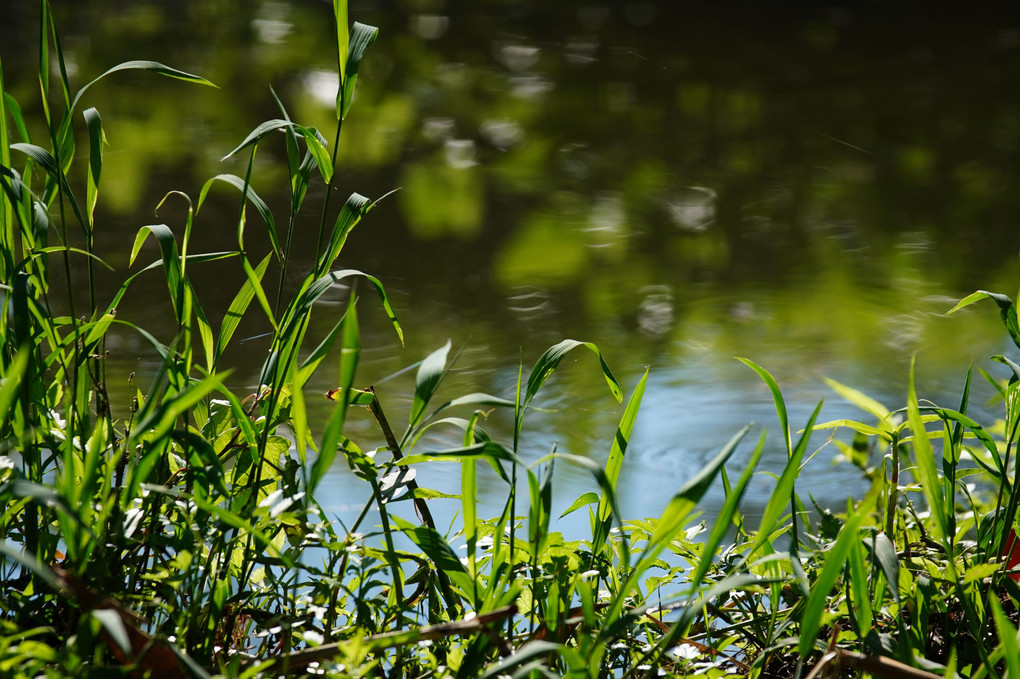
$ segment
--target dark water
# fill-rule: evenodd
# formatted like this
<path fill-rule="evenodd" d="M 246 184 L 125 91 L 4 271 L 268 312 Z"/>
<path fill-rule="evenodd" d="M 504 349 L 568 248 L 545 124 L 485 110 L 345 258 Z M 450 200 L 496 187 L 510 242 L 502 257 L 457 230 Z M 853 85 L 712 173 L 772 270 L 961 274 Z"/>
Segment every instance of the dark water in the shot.
<path fill-rule="evenodd" d="M 910 356 L 916 353 L 921 396 L 955 406 L 968 365 L 1008 348 L 992 307 L 943 318 L 956 299 L 976 289 L 1016 290 L 1020 154 L 1020 24 L 1017 12 L 946 11 L 912 4 L 854 9 L 843 5 L 649 2 L 352 2 L 351 18 L 381 27 L 362 67 L 357 98 L 341 138 L 340 190 L 376 197 L 398 187 L 357 229 L 340 263 L 375 274 L 386 284 L 408 336 L 403 349 L 368 295 L 361 306 L 365 349 L 358 382 L 376 384 L 395 421 L 406 418 L 413 373 L 386 379 L 451 339 L 462 354 L 443 397 L 476 390 L 510 395 L 521 355 L 529 366 L 545 348 L 567 336 L 597 342 L 628 392 L 650 366 L 649 387 L 621 481 L 621 498 L 629 516 L 655 514 L 695 469 L 747 422 L 775 429 L 769 391 L 734 356 L 746 356 L 770 370 L 783 387 L 797 428 L 824 397 L 823 420 L 856 415 L 821 382 L 824 375 L 857 387 L 895 408 L 903 402 Z M 200 88 L 146 74 L 121 74 L 92 89 L 82 104 L 99 107 L 108 139 L 96 247 L 118 271 L 101 279 L 101 300 L 110 298 L 126 275 L 129 247 L 139 226 L 158 221 L 183 229 L 181 202 L 153 211 L 167 190 L 182 190 L 196 198 L 205 179 L 221 172 L 244 173 L 243 160 L 218 160 L 262 120 L 278 117 L 270 83 L 298 122 L 318 127 L 332 140 L 335 58 L 330 2 L 54 2 L 72 80 L 80 86 L 120 60 L 153 59 L 205 76 L 220 89 Z M 591 355 L 579 355 L 554 377 L 524 439 L 525 456 L 534 460 L 552 448 L 604 460 L 621 408 L 611 400 Z M 6 86 L 30 115 L 38 115 L 34 2 L 1 0 L 0 49 Z M 192 252 L 232 248 L 237 192 L 217 188 L 197 219 Z M 825 503 L 840 504 L 864 487 L 852 468 L 830 465 L 836 450 L 829 446 L 803 472 L 803 488 Z M 157 276 L 131 290 L 119 315 L 170 338 L 165 284 Z M 191 269 L 210 317 L 221 314 L 244 278 L 229 262 Z M 286 213 L 283 145 L 264 144 L 253 184 L 282 220 Z M 231 354 L 237 390 L 253 389 L 265 350 L 254 315 Z M 153 369 L 140 338 L 125 331 L 110 347 L 126 404 L 126 373 Z M 344 469 L 329 481 L 327 502 L 340 510 L 361 502 Z M 564 506 L 589 486 L 584 474 L 562 466 L 557 496 Z M 319 220 L 310 209 L 299 226 L 297 251 L 311 252 Z M 340 293 L 315 316 L 315 329 L 325 333 L 342 309 Z M 457 490 L 456 469 L 423 471 L 427 485 Z M 352 423 L 351 434 L 369 448 L 383 443 L 366 418 Z M 773 430 L 764 465 L 775 470 L 786 456 Z M 266 251 L 252 214 L 247 245 L 252 252 Z M 508 420 L 495 413 L 486 426 L 505 436 Z M 332 386 L 327 369 L 310 388 L 323 392 Z M 496 503 L 503 489 L 489 478 L 486 496 Z"/>

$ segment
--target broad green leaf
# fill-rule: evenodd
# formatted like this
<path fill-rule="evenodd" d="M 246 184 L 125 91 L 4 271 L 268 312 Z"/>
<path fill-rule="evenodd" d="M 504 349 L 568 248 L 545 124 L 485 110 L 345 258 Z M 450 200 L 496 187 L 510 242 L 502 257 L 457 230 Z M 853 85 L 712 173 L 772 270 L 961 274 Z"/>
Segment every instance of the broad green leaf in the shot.
<path fill-rule="evenodd" d="M 615 491 L 624 459 L 646 386 L 649 371 L 646 369 L 629 400 L 615 434 L 605 470 L 606 479 L 610 487 Z M 596 515 L 596 523 L 592 541 L 592 550 L 600 550 L 608 538 L 612 517 L 608 496 L 604 494 L 600 499 Z"/>
<path fill-rule="evenodd" d="M 871 414 L 881 421 L 888 417 L 890 413 L 889 409 L 882 404 L 862 392 L 842 384 L 826 377 L 824 381 L 829 386 L 840 396 L 847 401 L 861 409 Z"/>
<path fill-rule="evenodd" d="M 600 494 L 590 491 L 579 496 L 559 517 L 562 518 L 585 506 L 596 503 L 600 501 Z"/>
<path fill-rule="evenodd" d="M 347 56 L 346 68 L 342 70 L 341 90 L 338 94 L 338 116 L 341 120 L 346 118 L 353 100 L 354 90 L 360 64 L 366 50 L 375 40 L 378 34 L 378 28 L 360 23 L 356 21 L 351 29 L 349 50 Z"/>
<path fill-rule="evenodd" d="M 421 362 L 416 376 L 415 389 L 409 419 L 409 432 L 417 426 L 424 417 L 426 409 L 445 373 L 447 356 L 452 343 L 448 340 L 443 346 L 433 352 Z"/>
<path fill-rule="evenodd" d="M 83 112 L 89 132 L 90 146 L 89 166 L 87 180 L 87 192 L 86 207 L 90 225 L 93 225 L 94 213 L 98 197 L 98 190 L 101 174 L 105 136 L 103 131 L 101 118 L 96 108 L 90 108 Z"/>

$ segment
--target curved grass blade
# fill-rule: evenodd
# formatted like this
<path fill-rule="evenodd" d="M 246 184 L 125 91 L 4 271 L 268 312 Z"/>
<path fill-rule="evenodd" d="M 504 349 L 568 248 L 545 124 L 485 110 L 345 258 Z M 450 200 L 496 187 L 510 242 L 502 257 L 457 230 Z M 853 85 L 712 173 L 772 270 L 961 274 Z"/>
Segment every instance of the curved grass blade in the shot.
<path fill-rule="evenodd" d="M 440 382 L 445 374 L 447 357 L 452 344 L 449 339 L 443 346 L 433 352 L 421 362 L 416 377 L 415 390 L 409 417 L 408 434 L 421 422 L 425 415 L 425 411 Z"/>
<path fill-rule="evenodd" d="M 781 432 L 784 437 L 784 442 L 787 449 L 788 455 L 792 455 L 793 447 L 789 423 L 788 415 L 784 399 L 777 383 L 770 373 L 759 365 L 748 359 L 740 357 L 736 357 L 738 361 L 742 362 L 753 370 L 767 385 L 772 395 L 775 407 L 780 423 Z"/>
<path fill-rule="evenodd" d="M 142 246 L 150 234 L 156 239 L 161 251 L 162 264 L 166 272 L 168 286 L 173 306 L 179 322 L 182 322 L 181 315 L 184 291 L 182 284 L 182 275 L 176 240 L 170 228 L 164 224 L 142 226 L 136 235 L 129 259 L 129 266 L 133 264 Z"/>
<path fill-rule="evenodd" d="M 376 278 L 363 272 L 352 269 L 345 269 L 331 272 L 321 277 L 309 285 L 299 296 L 288 310 L 284 333 L 289 334 L 293 332 L 297 323 L 301 323 L 304 316 L 321 296 L 335 284 L 348 277 L 355 276 L 361 276 L 370 282 L 378 293 L 384 310 L 403 344 L 403 332 L 381 282 Z"/>
<path fill-rule="evenodd" d="M 233 174 L 219 174 L 206 181 L 201 190 L 196 211 L 200 209 L 212 185 L 217 181 L 221 181 L 239 190 L 254 206 L 266 224 L 271 243 L 271 246 L 279 261 L 283 261 L 283 256 L 276 227 L 275 220 L 269 207 L 250 185 L 242 178 Z"/>
<path fill-rule="evenodd" d="M 70 106 L 71 111 L 75 109 L 79 100 L 90 87 L 112 73 L 128 70 L 141 70 L 150 71 L 168 77 L 206 86 L 218 87 L 211 82 L 199 76 L 175 69 L 158 62 L 143 60 L 132 60 L 114 66 L 87 84 L 79 90 Z"/>
<path fill-rule="evenodd" d="M 963 308 L 978 301 L 988 298 L 993 299 L 999 308 L 1001 318 L 1011 338 L 1016 346 L 1020 348 L 1020 324 L 1018 320 L 1016 307 L 1013 301 L 1007 296 L 1002 294 L 979 290 L 961 300 L 955 307 L 948 311 L 946 315 L 950 315 Z"/>
<path fill-rule="evenodd" d="M 358 22 L 355 22 L 351 30 L 349 50 L 347 54 L 346 69 L 342 69 L 341 89 L 338 93 L 338 104 L 337 108 L 338 118 L 345 119 L 353 101 L 354 90 L 360 64 L 366 50 L 375 40 L 378 34 L 378 28 Z"/>
<path fill-rule="evenodd" d="M 549 378 L 566 355 L 575 348 L 584 347 L 593 352 L 599 359 L 603 374 L 609 386 L 610 390 L 617 402 L 622 402 L 622 391 L 619 384 L 605 360 L 601 352 L 594 343 L 566 339 L 551 347 L 538 359 L 529 376 L 526 391 L 520 409 L 519 426 L 524 412 L 543 385 Z"/>

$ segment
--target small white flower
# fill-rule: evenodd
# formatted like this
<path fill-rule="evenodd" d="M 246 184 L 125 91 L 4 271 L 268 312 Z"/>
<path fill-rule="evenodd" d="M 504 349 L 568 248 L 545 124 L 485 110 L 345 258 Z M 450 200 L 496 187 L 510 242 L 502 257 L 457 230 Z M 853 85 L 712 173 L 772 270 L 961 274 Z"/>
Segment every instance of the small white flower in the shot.
<path fill-rule="evenodd" d="M 283 495 L 283 491 L 278 489 L 267 496 L 263 500 L 259 502 L 258 507 L 265 508 L 270 507 Z"/>
<path fill-rule="evenodd" d="M 702 523 L 696 526 L 689 528 L 685 530 L 685 535 L 687 540 L 691 540 L 701 533 L 706 530 L 706 525 L 703 521 Z"/>
<path fill-rule="evenodd" d="M 312 630 L 306 630 L 302 635 L 302 639 L 307 643 L 313 646 L 318 646 L 322 645 L 324 638 L 322 634 Z"/>
<path fill-rule="evenodd" d="M 15 465 L 14 461 L 8 456 L 2 455 L 0 458 L 0 471 L 8 469 L 14 469 Z"/>
<path fill-rule="evenodd" d="M 583 578 L 599 577 L 601 573 L 597 570 L 590 570 L 580 573 L 578 577 Z"/>
<path fill-rule="evenodd" d="M 700 656 L 701 654 L 700 650 L 696 647 L 690 644 L 684 643 L 672 649 L 672 652 L 677 658 L 687 660 L 692 660 Z"/>
<path fill-rule="evenodd" d="M 433 645 L 433 642 L 430 640 L 422 640 L 418 642 L 418 646 L 422 648 L 427 648 Z"/>

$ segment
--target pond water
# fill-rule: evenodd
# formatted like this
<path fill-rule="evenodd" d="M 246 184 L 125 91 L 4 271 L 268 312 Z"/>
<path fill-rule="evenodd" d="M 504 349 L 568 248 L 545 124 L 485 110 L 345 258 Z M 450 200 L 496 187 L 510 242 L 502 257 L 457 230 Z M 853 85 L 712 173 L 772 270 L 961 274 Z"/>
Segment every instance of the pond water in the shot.
<path fill-rule="evenodd" d="M 375 198 L 399 186 L 355 231 L 340 263 L 379 276 L 393 299 L 408 340 L 403 349 L 372 298 L 360 304 L 365 346 L 357 382 L 376 385 L 393 422 L 407 417 L 414 372 L 399 373 L 450 339 L 461 354 L 440 399 L 475 390 L 510 396 L 521 357 L 529 367 L 545 348 L 566 337 L 597 342 L 628 394 L 648 367 L 649 385 L 618 490 L 627 516 L 655 515 L 705 460 L 748 422 L 770 431 L 763 468 L 780 469 L 785 458 L 768 389 L 733 356 L 746 356 L 771 371 L 783 388 L 797 428 L 824 397 L 823 420 L 859 415 L 823 384 L 826 376 L 858 388 L 895 408 L 903 403 L 910 357 L 916 354 L 920 395 L 955 407 L 969 365 L 1006 351 L 1006 336 L 990 304 L 946 319 L 942 314 L 973 289 L 1016 290 L 1020 159 L 1020 18 L 1017 13 L 962 17 L 930 7 L 922 17 L 895 8 L 806 3 L 767 9 L 751 2 L 701 6 L 672 2 L 352 1 L 350 17 L 382 29 L 361 67 L 356 100 L 341 139 L 339 186 Z M 332 135 L 336 76 L 330 2 L 158 1 L 54 3 L 71 78 L 79 86 L 124 59 L 150 59 L 205 76 L 220 88 L 199 88 L 149 74 L 125 73 L 93 88 L 82 103 L 99 107 L 108 139 L 96 247 L 117 270 L 99 282 L 108 299 L 126 275 L 130 245 L 139 226 L 158 221 L 183 229 L 182 204 L 152 211 L 169 189 L 197 195 L 205 179 L 222 172 L 244 173 L 243 160 L 220 161 L 258 122 L 278 116 L 270 84 L 297 121 Z M 553 378 L 528 423 L 522 451 L 532 461 L 553 449 L 604 460 L 622 408 L 611 399 L 592 356 L 578 353 Z M 0 47 L 6 86 L 30 116 L 38 113 L 34 3 L 3 0 Z M 830 445 L 803 471 L 801 492 L 837 507 L 865 487 L 854 468 L 832 465 L 837 450 Z M 237 192 L 216 189 L 197 220 L 192 252 L 231 248 Z M 119 313 L 169 340 L 165 283 L 154 274 L 149 287 L 133 287 Z M 244 278 L 231 262 L 191 268 L 210 316 L 222 313 Z M 115 400 L 129 401 L 125 375 L 154 369 L 139 337 L 124 332 L 110 346 Z M 281 217 L 287 212 L 282 145 L 264 144 L 253 185 Z M 237 391 L 252 390 L 266 350 L 254 315 L 230 356 Z M 327 483 L 324 502 L 341 516 L 361 506 L 362 492 L 341 462 Z M 592 486 L 584 471 L 558 469 L 557 502 L 564 506 Z M 457 467 L 422 470 L 423 484 L 456 493 Z M 368 418 L 359 418 L 348 432 L 366 448 L 383 444 Z M 309 210 L 294 250 L 311 252 L 319 219 Z M 320 332 L 334 323 L 340 294 L 314 317 Z M 482 488 L 494 514 L 505 489 L 490 477 Z M 485 424 L 496 436 L 509 433 L 509 419 L 497 413 Z M 771 481 L 762 475 L 748 506 L 762 501 Z M 252 220 L 248 248 L 264 253 Z M 327 369 L 310 391 L 332 388 Z"/>

